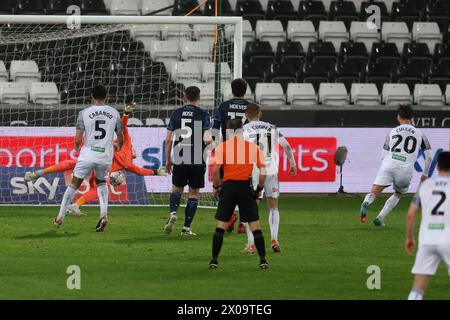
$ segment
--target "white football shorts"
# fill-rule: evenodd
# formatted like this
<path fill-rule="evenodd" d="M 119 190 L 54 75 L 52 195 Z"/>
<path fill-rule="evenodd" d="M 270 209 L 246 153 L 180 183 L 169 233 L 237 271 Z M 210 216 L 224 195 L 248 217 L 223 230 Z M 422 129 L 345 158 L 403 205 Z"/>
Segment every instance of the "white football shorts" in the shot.
<path fill-rule="evenodd" d="M 258 199 L 262 199 L 265 193 L 266 198 L 267 197 L 274 198 L 278 198 L 279 196 L 279 181 L 278 174 L 274 174 L 276 175 L 267 175 L 265 180 L 264 189 L 261 193 L 260 198 Z M 252 180 L 254 188 L 256 189 L 259 179 L 259 169 L 255 167 L 252 173 Z"/>
<path fill-rule="evenodd" d="M 84 179 L 88 177 L 93 169 L 95 177 L 99 180 L 107 181 L 109 174 L 110 164 L 100 163 L 96 163 L 83 160 L 80 158 L 77 162 L 73 171 L 73 176 L 80 179 Z"/>
<path fill-rule="evenodd" d="M 410 184 L 412 178 L 413 170 L 406 168 L 397 167 L 393 168 L 381 167 L 379 170 L 377 175 L 373 184 L 383 186 L 388 186 L 392 185 L 395 191 L 402 193 L 406 193 L 408 191 Z"/>
<path fill-rule="evenodd" d="M 450 277 L 450 246 L 438 245 L 419 245 L 418 251 L 417 251 L 415 263 L 412 269 L 412 274 L 425 275 L 435 275 L 439 265 L 442 260 L 447 268 Z"/>

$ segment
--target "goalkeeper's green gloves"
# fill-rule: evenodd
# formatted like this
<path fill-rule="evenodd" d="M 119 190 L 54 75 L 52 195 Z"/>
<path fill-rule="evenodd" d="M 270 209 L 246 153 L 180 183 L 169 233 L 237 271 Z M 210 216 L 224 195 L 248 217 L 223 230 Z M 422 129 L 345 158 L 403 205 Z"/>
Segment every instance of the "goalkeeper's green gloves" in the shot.
<path fill-rule="evenodd" d="M 160 167 L 159 169 L 155 171 L 154 175 L 161 176 L 167 176 L 167 171 L 165 167 Z"/>

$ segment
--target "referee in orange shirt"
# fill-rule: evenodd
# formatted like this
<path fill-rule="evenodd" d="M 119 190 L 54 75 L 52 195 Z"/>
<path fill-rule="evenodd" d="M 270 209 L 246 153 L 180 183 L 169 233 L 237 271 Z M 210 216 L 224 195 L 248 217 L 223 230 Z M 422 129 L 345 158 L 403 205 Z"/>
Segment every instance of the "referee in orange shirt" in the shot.
<path fill-rule="evenodd" d="M 260 225 L 258 208 L 256 200 L 263 189 L 265 178 L 265 170 L 264 155 L 258 146 L 250 142 L 243 139 L 242 121 L 239 119 L 232 119 L 227 123 L 228 132 L 232 133 L 229 139 L 218 146 L 215 151 L 215 155 L 212 161 L 212 165 L 213 191 L 214 195 L 219 196 L 219 202 L 216 215 L 217 225 L 213 238 L 212 249 L 212 260 L 210 261 L 209 268 L 214 269 L 218 267 L 218 258 L 223 242 L 223 236 L 236 205 L 239 207 L 240 217 L 240 222 L 248 222 L 251 230 L 254 236 L 255 243 L 260 259 L 260 268 L 265 269 L 269 267 L 265 257 L 265 244 L 264 239 Z M 254 165 L 255 163 L 260 170 L 259 182 L 255 191 L 251 177 Z M 220 169 L 223 168 L 223 178 L 221 178 Z"/>

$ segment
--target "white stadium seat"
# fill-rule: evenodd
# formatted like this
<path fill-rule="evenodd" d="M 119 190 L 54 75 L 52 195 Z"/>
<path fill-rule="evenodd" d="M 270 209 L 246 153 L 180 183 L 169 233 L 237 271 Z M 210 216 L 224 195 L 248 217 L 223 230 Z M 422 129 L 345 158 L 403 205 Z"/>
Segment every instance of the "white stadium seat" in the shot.
<path fill-rule="evenodd" d="M 3 82 L 8 81 L 9 77 L 9 76 L 4 63 L 3 61 L 0 61 L 0 82 Z"/>
<path fill-rule="evenodd" d="M 447 84 L 446 87 L 445 93 L 446 99 L 446 103 L 449 104 L 450 104 L 450 84 Z"/>
<path fill-rule="evenodd" d="M 147 42 L 143 41 L 147 51 L 150 51 L 150 55 L 152 59 L 156 61 L 171 60 L 179 60 L 179 46 L 177 41 L 150 41 L 151 48 L 147 48 Z"/>
<path fill-rule="evenodd" d="M 174 4 L 174 0 L 142 0 L 142 1 L 141 9 L 142 15 L 146 15 L 151 14 L 151 13 L 163 8 L 168 7 Z M 160 15 L 167 16 L 172 14 L 172 9 L 169 9 L 156 13 L 155 15 Z"/>
<path fill-rule="evenodd" d="M 31 84 L 30 93 L 30 98 L 31 102 L 38 104 L 51 105 L 60 103 L 60 96 L 56 84 L 52 82 L 36 82 Z"/>
<path fill-rule="evenodd" d="M 411 41 L 411 35 L 407 26 L 405 22 L 383 22 L 381 30 L 382 40 L 386 42 L 390 42 L 395 43 L 397 47 L 399 52 L 403 52 L 403 43 Z"/>
<path fill-rule="evenodd" d="M 434 51 L 435 45 L 442 42 L 442 38 L 443 38 L 438 25 L 436 22 L 414 22 L 412 30 L 412 40 L 421 43 L 426 43 L 429 48 L 429 50 L 432 54 Z"/>
<path fill-rule="evenodd" d="M 26 85 L 24 83 L 12 82 L 0 82 L 0 102 L 3 104 L 26 104 L 28 101 L 28 93 Z"/>
<path fill-rule="evenodd" d="M 189 25 L 174 25 L 170 24 L 168 25 L 163 25 L 161 28 L 161 39 L 166 40 L 178 40 L 176 41 L 185 40 L 191 40 L 192 36 L 192 30 Z"/>
<path fill-rule="evenodd" d="M 195 24 L 193 28 L 193 36 L 195 40 L 200 41 L 208 41 L 212 43 L 214 43 L 215 35 L 215 26 L 213 25 L 203 25 Z"/>
<path fill-rule="evenodd" d="M 289 83 L 287 89 L 287 102 L 292 105 L 316 105 L 318 102 L 318 98 L 313 86 L 311 83 Z"/>
<path fill-rule="evenodd" d="M 323 41 L 332 42 L 336 50 L 338 51 L 342 42 L 349 42 L 349 36 L 346 29 L 344 22 L 340 21 L 320 21 L 318 33 L 319 33 L 319 38 Z"/>
<path fill-rule="evenodd" d="M 11 81 L 22 82 L 27 83 L 27 90 L 29 90 L 29 85 L 33 82 L 40 82 L 40 78 L 41 76 L 38 67 L 37 63 L 35 61 L 13 60 L 10 66 L 10 77 Z"/>
<path fill-rule="evenodd" d="M 351 102 L 357 105 L 366 105 L 370 106 L 375 105 L 381 105 L 381 98 L 379 94 L 378 90 L 375 84 L 371 83 L 353 83 L 351 87 Z"/>
<path fill-rule="evenodd" d="M 172 73 L 171 71 L 172 79 L 175 81 L 183 83 L 183 84 L 189 82 L 199 82 L 201 79 L 201 77 L 197 63 L 178 61 L 172 64 Z"/>
<path fill-rule="evenodd" d="M 313 24 L 309 19 L 304 21 L 289 21 L 287 27 L 287 36 L 289 40 L 294 41 L 300 42 L 304 50 L 307 50 L 309 42 L 317 42 L 318 36 Z"/>
<path fill-rule="evenodd" d="M 397 105 L 407 103 L 412 104 L 413 102 L 409 88 L 407 84 L 402 83 L 396 84 L 386 83 L 383 85 L 382 96 L 382 101 L 387 105 Z"/>
<path fill-rule="evenodd" d="M 242 29 L 242 48 L 243 52 L 245 50 L 245 46 L 248 41 L 254 41 L 255 39 L 255 33 L 252 28 L 251 24 L 249 20 L 243 20 Z M 225 35 L 226 39 L 231 40 L 232 40 L 234 33 L 234 28 L 225 28 Z"/>
<path fill-rule="evenodd" d="M 286 40 L 286 34 L 283 28 L 281 21 L 277 20 L 258 20 L 256 24 L 255 33 L 256 31 L 256 38 L 260 41 L 267 41 L 271 43 L 272 50 L 276 51 L 278 42 Z"/>
<path fill-rule="evenodd" d="M 262 105 L 278 106 L 285 105 L 286 101 L 281 84 L 277 83 L 256 83 L 255 93 L 256 101 Z"/>
<path fill-rule="evenodd" d="M 183 83 L 185 87 L 194 86 L 198 87 L 200 90 L 200 103 L 199 103 L 201 107 L 210 107 L 214 106 L 214 83 L 205 83 L 197 82 L 187 81 Z"/>
<path fill-rule="evenodd" d="M 202 59 L 205 60 L 211 60 L 211 52 L 212 48 L 210 42 L 200 41 L 182 41 L 180 45 L 181 59 L 185 61 L 196 60 Z"/>
<path fill-rule="evenodd" d="M 222 82 L 222 88 L 224 99 L 229 99 L 233 98 L 232 90 L 231 86 L 231 82 Z M 250 86 L 247 86 L 247 89 L 245 94 L 244 99 L 249 100 L 254 100 L 254 96 L 250 88 Z"/>
<path fill-rule="evenodd" d="M 215 78 L 215 63 L 211 62 L 204 62 L 202 66 L 202 81 L 207 82 L 214 82 Z M 232 78 L 231 70 L 227 62 L 222 62 L 220 66 L 221 72 L 220 70 L 221 78 L 221 79 L 230 82 Z"/>
<path fill-rule="evenodd" d="M 349 97 L 346 89 L 344 83 L 321 83 L 319 87 L 319 102 L 323 104 L 334 105 L 345 105 L 349 103 Z"/>
<path fill-rule="evenodd" d="M 414 90 L 414 103 L 419 105 L 436 106 L 443 106 L 445 103 L 444 97 L 440 88 L 438 84 L 416 84 Z"/>
<path fill-rule="evenodd" d="M 112 0 L 110 7 L 110 11 L 111 15 L 140 15 L 139 4 L 140 4 L 140 0 Z"/>
<path fill-rule="evenodd" d="M 155 24 L 141 25 L 135 24 L 137 25 L 132 25 L 132 27 L 130 30 L 130 34 L 133 39 L 137 41 L 139 40 L 145 42 L 153 41 L 155 40 L 159 41 L 161 37 L 161 30 L 160 25 Z"/>
<path fill-rule="evenodd" d="M 373 43 L 380 41 L 380 35 L 374 24 L 374 28 L 369 28 L 366 22 L 360 22 L 352 21 L 350 28 L 350 39 L 354 42 L 363 42 L 365 45 L 369 53 Z M 335 49 L 338 50 L 338 48 Z"/>

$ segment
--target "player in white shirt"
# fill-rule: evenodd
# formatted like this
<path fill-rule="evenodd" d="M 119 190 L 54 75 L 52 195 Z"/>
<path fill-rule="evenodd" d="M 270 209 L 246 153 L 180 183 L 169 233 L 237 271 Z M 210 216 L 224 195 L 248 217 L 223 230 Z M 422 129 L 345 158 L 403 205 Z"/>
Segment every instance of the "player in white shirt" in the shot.
<path fill-rule="evenodd" d="M 366 222 L 368 208 L 382 192 L 386 188 L 392 185 L 395 191 L 391 197 L 389 197 L 380 213 L 373 221 L 374 226 L 384 226 L 384 220 L 389 213 L 393 210 L 398 203 L 402 195 L 408 191 L 414 170 L 414 165 L 418 157 L 419 150 L 423 150 L 425 157 L 425 162 L 422 174 L 421 181 L 424 181 L 427 177 L 430 169 L 432 157 L 430 143 L 423 133 L 412 125 L 413 109 L 408 105 L 402 105 L 398 108 L 397 115 L 397 120 L 400 125 L 390 131 L 386 138 L 383 150 L 382 163 L 372 187 L 371 192 L 366 195 L 360 209 L 360 219 L 361 223 Z"/>
<path fill-rule="evenodd" d="M 291 176 L 296 176 L 297 169 L 292 149 L 288 142 L 275 126 L 269 123 L 260 120 L 262 114 L 260 106 L 254 103 L 248 103 L 245 114 L 248 121 L 243 128 L 243 138 L 258 145 L 264 153 L 267 173 L 264 188 L 264 192 L 266 196 L 269 210 L 269 222 L 271 233 L 271 246 L 274 252 L 280 252 L 281 250 L 278 240 L 278 236 L 280 217 L 278 206 L 279 188 L 279 181 L 278 177 L 279 163 L 278 144 L 283 147 L 290 164 L 289 172 Z M 253 235 L 247 223 L 246 228 L 248 238 L 248 242 L 242 253 L 252 253 L 256 251 L 254 243 Z M 253 174 L 253 185 L 256 186 L 259 175 L 258 168 L 255 166 Z M 262 192 L 260 198 L 262 199 Z"/>
<path fill-rule="evenodd" d="M 424 293 L 427 288 L 431 276 L 435 275 L 440 262 L 444 261 L 450 276 L 450 152 L 441 152 L 438 157 L 438 169 L 439 175 L 431 178 L 422 183 L 412 202 L 408 212 L 407 218 L 406 239 L 405 248 L 408 254 L 412 255 L 415 244 L 414 235 L 414 226 L 418 210 L 421 209 L 422 213 L 422 217 L 419 234 L 419 243 L 414 266 L 411 272 L 415 275 L 412 289 L 407 300 L 422 300 Z"/>
<path fill-rule="evenodd" d="M 73 177 L 71 183 L 65 191 L 58 216 L 54 218 L 53 223 L 58 228 L 63 222 L 68 206 L 72 201 L 76 192 L 84 180 L 93 170 L 95 175 L 100 206 L 100 218 L 96 227 L 96 231 L 103 231 L 107 224 L 108 193 L 107 182 L 109 174 L 109 169 L 113 159 L 114 148 L 120 150 L 123 144 L 124 139 L 123 135 L 120 115 L 117 110 L 105 104 L 107 97 L 107 92 L 105 87 L 98 85 L 93 88 L 92 95 L 92 100 L 93 104 L 79 113 L 76 127 L 75 146 L 76 151 L 80 150 L 84 136 L 85 140 L 73 172 Z M 113 141 L 115 131 L 117 135 L 116 147 Z"/>

